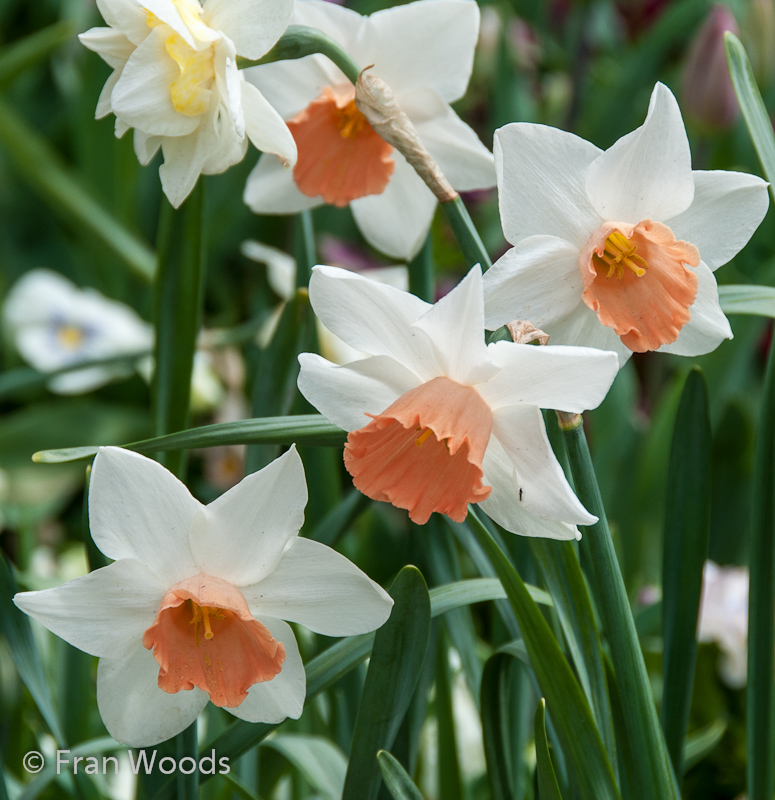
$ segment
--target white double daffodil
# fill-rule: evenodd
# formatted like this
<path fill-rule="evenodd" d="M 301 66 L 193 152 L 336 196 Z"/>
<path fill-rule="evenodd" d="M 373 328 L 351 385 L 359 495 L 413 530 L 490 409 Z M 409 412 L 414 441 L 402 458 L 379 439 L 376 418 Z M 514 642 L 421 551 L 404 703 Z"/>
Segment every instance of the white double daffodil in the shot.
<path fill-rule="evenodd" d="M 710 352 L 733 333 L 720 307 L 713 271 L 730 260 L 747 243 L 765 215 L 768 206 L 767 183 L 750 174 L 723 171 L 693 171 L 688 141 L 676 99 L 662 83 L 655 85 L 645 123 L 604 151 L 571 133 L 538 124 L 513 123 L 495 132 L 495 154 L 501 218 L 505 236 L 513 246 L 484 277 L 487 327 L 493 329 L 514 319 L 529 320 L 550 335 L 552 344 L 578 344 L 617 351 L 622 365 L 632 353 L 655 350 L 689 356 Z"/>
<path fill-rule="evenodd" d="M 334 267 L 316 266 L 310 284 L 310 302 L 324 325 L 347 343 L 371 355 L 340 367 L 315 354 L 302 354 L 299 387 L 304 396 L 335 424 L 350 431 L 343 458 L 357 488 L 367 496 L 408 510 L 410 518 L 421 525 L 436 511 L 460 522 L 466 517 L 468 503 L 480 503 L 483 510 L 504 528 L 523 535 L 565 539 L 578 538 L 577 526 L 595 522 L 573 493 L 550 447 L 540 408 L 551 408 L 577 413 L 600 404 L 618 370 L 616 354 L 588 348 L 534 346 L 503 341 L 486 346 L 483 335 L 484 313 L 481 272 L 478 265 L 447 295 L 432 306 L 413 295 Z"/>
<path fill-rule="evenodd" d="M 255 86 L 245 82 L 237 66 L 237 55 L 256 60 L 266 54 L 285 31 L 295 0 L 206 0 L 203 7 L 198 0 L 97 0 L 98 9 L 110 27 L 91 29 L 79 37 L 84 45 L 99 54 L 114 70 L 99 98 L 96 116 L 116 115 L 116 136 L 122 136 L 130 127 L 135 129 L 135 151 L 141 163 L 148 164 L 161 147 L 165 158 L 159 173 L 164 191 L 172 205 L 178 207 L 192 190 L 200 174 L 218 174 L 244 158 L 249 138 L 259 150 L 279 156 L 278 164 L 291 165 L 296 161 L 296 146 L 286 124 Z"/>
<path fill-rule="evenodd" d="M 323 635 L 344 636 L 372 631 L 388 620 L 393 600 L 356 566 L 327 546 L 298 536 L 308 495 L 303 467 L 295 447 L 206 506 L 194 499 L 184 485 L 158 463 L 130 451 L 102 447 L 94 462 L 89 493 L 90 527 L 96 546 L 115 563 L 53 589 L 16 594 L 14 604 L 72 645 L 100 658 L 97 674 L 97 703 L 107 730 L 117 741 L 140 747 L 150 746 L 178 734 L 195 720 L 209 700 L 245 721 L 274 723 L 301 716 L 305 696 L 305 673 L 293 631 L 285 620 L 291 620 Z"/>
<path fill-rule="evenodd" d="M 394 258 L 408 259 L 417 253 L 429 231 L 437 201 L 406 160 L 375 132 L 355 105 L 355 89 L 345 75 L 324 56 L 314 55 L 302 59 L 259 66 L 245 70 L 247 80 L 257 86 L 288 122 L 298 146 L 299 158 L 292 172 L 285 170 L 273 159 L 262 157 L 247 183 L 244 199 L 253 211 L 264 214 L 289 214 L 326 203 L 342 207 L 349 204 L 358 227 L 371 244 Z M 385 81 L 416 128 L 425 146 L 457 191 L 489 188 L 495 185 L 493 158 L 474 132 L 448 105 L 462 97 L 470 79 L 479 25 L 479 8 L 475 0 L 424 0 L 386 9 L 365 17 L 352 10 L 319 0 L 298 0 L 291 23 L 317 28 L 332 37 L 363 68 L 373 65 L 373 73 Z"/>

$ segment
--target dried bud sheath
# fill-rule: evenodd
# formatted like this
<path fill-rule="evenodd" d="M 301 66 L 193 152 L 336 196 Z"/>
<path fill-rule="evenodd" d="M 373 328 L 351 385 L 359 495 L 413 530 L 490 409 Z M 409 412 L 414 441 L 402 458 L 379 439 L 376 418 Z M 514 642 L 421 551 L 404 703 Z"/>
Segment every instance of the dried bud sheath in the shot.
<path fill-rule="evenodd" d="M 402 110 L 390 88 L 384 81 L 374 75 L 366 74 L 368 67 L 360 73 L 356 86 L 356 106 L 366 118 L 374 130 L 387 142 L 397 149 L 407 160 L 441 203 L 448 202 L 458 197 L 458 193 L 454 190 L 423 144 L 412 122 Z"/>

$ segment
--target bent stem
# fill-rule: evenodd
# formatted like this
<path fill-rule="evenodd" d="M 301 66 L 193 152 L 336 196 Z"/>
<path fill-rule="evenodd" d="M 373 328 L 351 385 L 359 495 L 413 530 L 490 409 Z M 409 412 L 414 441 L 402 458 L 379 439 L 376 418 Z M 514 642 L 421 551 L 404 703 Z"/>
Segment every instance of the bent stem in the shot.
<path fill-rule="evenodd" d="M 660 726 L 624 583 L 610 534 L 600 492 L 580 416 L 573 415 L 568 419 L 560 418 L 560 426 L 564 433 L 572 473 L 577 494 L 583 505 L 599 519 L 596 524 L 582 528 L 583 537 L 580 545 L 588 550 L 593 569 L 589 576 L 611 652 L 611 657 L 622 700 L 622 710 L 630 751 L 633 755 L 632 771 L 637 797 L 650 800 L 657 797 L 666 800 L 679 800 L 680 795 Z"/>

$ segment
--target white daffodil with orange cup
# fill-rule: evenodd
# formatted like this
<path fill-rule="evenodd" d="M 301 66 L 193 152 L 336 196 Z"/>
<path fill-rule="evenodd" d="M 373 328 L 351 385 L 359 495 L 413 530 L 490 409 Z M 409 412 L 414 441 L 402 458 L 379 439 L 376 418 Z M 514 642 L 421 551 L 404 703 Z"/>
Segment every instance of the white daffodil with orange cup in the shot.
<path fill-rule="evenodd" d="M 97 701 L 107 731 L 118 741 L 142 748 L 175 736 L 194 721 L 209 700 L 245 721 L 274 723 L 301 716 L 305 697 L 305 673 L 294 634 L 285 620 L 295 621 L 318 633 L 337 637 L 368 632 L 382 625 L 390 614 L 392 599 L 351 562 L 325 545 L 297 536 L 304 519 L 307 491 L 303 467 L 295 447 L 260 471 L 249 476 L 206 507 L 193 498 L 186 487 L 158 463 L 130 451 L 111 447 L 101 448 L 94 462 L 89 493 L 90 527 L 96 546 L 115 562 L 54 589 L 16 594 L 14 601 L 19 608 L 77 648 L 100 658 L 97 675 Z"/>
<path fill-rule="evenodd" d="M 343 459 L 357 489 L 372 498 L 407 510 L 413 522 L 424 524 L 435 511 L 459 522 L 465 519 L 469 503 L 477 503 L 495 521 L 514 533 L 567 540 L 580 537 L 576 526 L 596 522 L 572 492 L 548 440 L 540 408 L 552 408 L 575 413 L 597 406 L 604 398 L 618 370 L 616 354 L 590 348 L 542 347 L 503 341 L 486 346 L 483 333 L 484 313 L 481 272 L 478 265 L 448 294 L 433 305 L 409 294 L 341 269 L 317 265 L 310 280 L 310 302 L 326 328 L 370 357 L 339 366 L 315 354 L 301 354 L 298 385 L 303 395 L 329 419 L 349 432 Z"/>
<path fill-rule="evenodd" d="M 430 228 L 437 200 L 403 157 L 374 131 L 355 105 L 355 89 L 345 74 L 323 55 L 313 55 L 299 60 L 276 63 L 245 69 L 245 75 L 286 119 L 298 146 L 298 160 L 292 171 L 285 169 L 274 159 L 263 156 L 248 180 L 243 199 L 254 212 L 265 214 L 291 214 L 326 203 L 342 207 L 349 204 L 358 227 L 372 246 L 396 258 L 409 259 L 418 252 Z M 420 135 L 421 140 L 456 190 L 486 189 L 496 184 L 492 155 L 469 126 L 448 105 L 464 96 L 471 73 L 479 25 L 479 8 L 475 0 L 422 0 L 377 12 L 368 17 L 321 0 L 298 0 L 291 23 L 320 29 L 334 39 L 363 68 L 373 65 L 373 73 L 386 82 Z"/>
<path fill-rule="evenodd" d="M 505 236 L 513 246 L 485 275 L 486 325 L 492 330 L 514 319 L 527 319 L 550 335 L 552 344 L 584 345 L 617 351 L 622 365 L 633 352 L 658 351 L 690 356 L 710 352 L 733 333 L 720 307 L 714 271 L 734 257 L 748 241 L 768 210 L 767 184 L 755 175 L 726 171 L 693 171 L 688 141 L 676 99 L 661 82 L 654 88 L 645 123 L 604 151 L 571 133 L 538 124 L 512 123 L 495 132 L 495 152 L 501 218 Z"/>
<path fill-rule="evenodd" d="M 146 166 L 161 148 L 165 158 L 159 172 L 164 192 L 172 205 L 178 207 L 192 190 L 200 174 L 219 174 L 243 159 L 249 138 L 258 149 L 279 158 L 278 163 L 292 165 L 296 158 L 296 146 L 287 126 L 255 86 L 245 82 L 237 66 L 237 55 L 256 60 L 268 52 L 287 28 L 295 0 L 208 0 L 202 5 L 196 0 L 97 0 L 97 6 L 109 27 L 93 28 L 78 37 L 85 46 L 99 54 L 113 70 L 99 98 L 96 116 L 116 115 L 116 135 L 121 138 L 130 127 L 135 129 L 134 147 L 140 162 Z"/>

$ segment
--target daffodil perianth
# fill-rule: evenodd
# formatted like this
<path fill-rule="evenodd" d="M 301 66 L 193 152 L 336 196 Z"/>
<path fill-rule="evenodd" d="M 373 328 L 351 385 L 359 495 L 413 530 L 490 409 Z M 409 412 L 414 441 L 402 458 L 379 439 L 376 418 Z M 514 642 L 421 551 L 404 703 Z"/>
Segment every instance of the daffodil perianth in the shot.
<path fill-rule="evenodd" d="M 507 530 L 526 535 L 568 540 L 578 536 L 577 525 L 596 521 L 576 499 L 550 447 L 540 408 L 555 408 L 577 413 L 600 404 L 617 372 L 616 354 L 587 348 L 543 347 L 505 342 L 486 345 L 483 334 L 484 313 L 481 270 L 476 266 L 460 284 L 433 306 L 412 295 L 334 267 L 316 266 L 310 282 L 310 299 L 321 322 L 347 343 L 370 355 L 339 367 L 314 354 L 302 354 L 299 389 L 328 418 L 350 432 L 344 454 L 345 465 L 358 488 L 368 496 L 408 510 L 410 518 L 421 524 L 435 511 L 461 522 L 466 516 L 468 503 L 475 503 Z"/>
<path fill-rule="evenodd" d="M 325 203 L 341 206 L 349 204 L 359 229 L 372 245 L 395 258 L 410 258 L 419 250 L 429 230 L 437 200 L 400 153 L 379 138 L 355 104 L 355 90 L 348 78 L 324 56 L 311 56 L 304 59 L 267 64 L 245 70 L 247 80 L 256 85 L 289 123 L 300 152 L 294 171 L 283 170 L 276 160 L 263 156 L 247 183 L 244 199 L 254 212 L 270 214 L 293 213 Z M 475 0 L 420 0 L 366 16 L 323 0 L 298 0 L 291 23 L 317 28 L 334 38 L 361 67 L 373 66 L 373 72 L 390 86 L 427 148 L 456 190 L 487 189 L 495 184 L 492 156 L 469 126 L 462 122 L 449 105 L 464 96 L 471 73 L 479 25 L 479 8 Z"/>
<path fill-rule="evenodd" d="M 388 595 L 347 559 L 322 544 L 298 537 L 307 496 L 303 467 L 295 447 L 206 506 L 200 504 L 176 478 L 156 462 L 121 448 L 101 448 L 94 462 L 89 493 L 90 528 L 96 545 L 115 563 L 53 589 L 16 594 L 14 603 L 67 642 L 100 658 L 97 675 L 97 699 L 103 722 L 115 740 L 136 746 L 149 746 L 174 736 L 193 722 L 209 700 L 245 721 L 274 723 L 301 716 L 305 695 L 305 674 L 295 637 L 286 619 L 325 635 L 342 636 L 371 631 L 386 622 L 393 602 Z"/>
<path fill-rule="evenodd" d="M 245 82 L 237 66 L 237 55 L 256 60 L 266 54 L 285 31 L 294 5 L 293 0 L 205 0 L 203 7 L 198 0 L 97 0 L 98 8 L 109 27 L 91 29 L 78 37 L 85 46 L 99 54 L 114 70 L 100 95 L 96 113 L 98 119 L 112 112 L 116 117 L 116 136 L 122 136 L 130 128 L 135 128 L 135 150 L 141 164 L 148 164 L 161 147 L 165 159 L 160 171 L 162 186 L 171 204 L 177 208 L 192 190 L 200 174 L 217 174 L 243 159 L 249 138 L 258 149 L 278 157 L 287 167 L 296 161 L 296 145 L 285 123 L 256 87 Z"/>
<path fill-rule="evenodd" d="M 487 328 L 494 329 L 516 318 L 529 320 L 550 335 L 552 343 L 583 345 L 617 351 L 622 365 L 632 353 L 656 350 L 682 355 L 697 355 L 711 351 L 733 333 L 720 307 L 713 270 L 726 263 L 745 245 L 765 215 L 768 204 L 766 183 L 756 176 L 736 172 L 692 170 L 688 140 L 676 100 L 664 84 L 655 85 L 645 123 L 604 151 L 572 134 L 542 125 L 515 122 L 495 132 L 495 153 L 501 220 L 506 238 L 513 246 L 484 277 Z"/>

